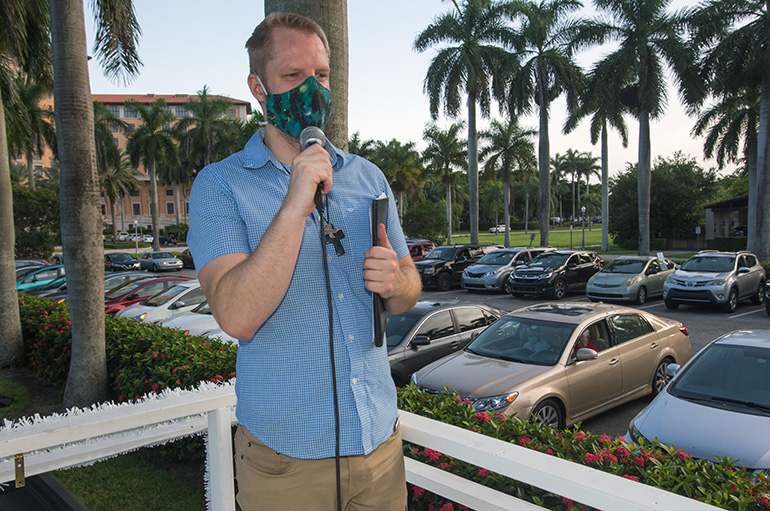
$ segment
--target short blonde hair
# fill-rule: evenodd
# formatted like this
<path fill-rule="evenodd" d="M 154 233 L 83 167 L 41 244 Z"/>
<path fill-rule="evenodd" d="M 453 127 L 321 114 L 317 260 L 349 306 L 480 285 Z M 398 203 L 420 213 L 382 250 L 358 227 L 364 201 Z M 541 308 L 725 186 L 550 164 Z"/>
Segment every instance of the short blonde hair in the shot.
<path fill-rule="evenodd" d="M 272 57 L 273 49 L 272 33 L 275 28 L 287 28 L 297 30 L 304 33 L 317 35 L 322 42 L 328 58 L 330 54 L 329 44 L 325 33 L 321 26 L 313 20 L 295 13 L 281 12 L 275 12 L 268 15 L 255 29 L 245 46 L 248 52 L 249 57 L 250 73 L 256 73 L 264 82 L 267 63 Z"/>

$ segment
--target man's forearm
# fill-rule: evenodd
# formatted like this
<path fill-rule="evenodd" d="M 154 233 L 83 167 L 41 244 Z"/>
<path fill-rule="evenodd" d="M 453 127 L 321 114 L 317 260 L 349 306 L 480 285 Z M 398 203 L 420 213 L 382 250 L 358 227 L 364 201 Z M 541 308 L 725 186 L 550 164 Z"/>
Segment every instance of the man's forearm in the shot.
<path fill-rule="evenodd" d="M 408 256 L 403 259 L 409 259 L 408 263 L 403 260 L 399 262 L 399 271 L 395 286 L 395 293 L 385 300 L 385 307 L 388 312 L 392 314 L 400 314 L 413 307 L 419 298 L 422 290 L 421 278 L 419 274 Z"/>

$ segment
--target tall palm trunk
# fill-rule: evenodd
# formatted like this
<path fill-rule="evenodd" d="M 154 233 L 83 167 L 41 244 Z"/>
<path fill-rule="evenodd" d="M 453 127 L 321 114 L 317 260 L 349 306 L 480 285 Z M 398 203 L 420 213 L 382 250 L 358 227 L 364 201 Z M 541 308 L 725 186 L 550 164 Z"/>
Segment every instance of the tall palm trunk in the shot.
<path fill-rule="evenodd" d="M 758 137 L 757 164 L 757 213 L 756 254 L 762 262 L 770 262 L 770 135 L 770 72 L 764 71 L 762 75 Z M 765 9 L 770 10 L 770 0 L 765 2 Z"/>
<path fill-rule="evenodd" d="M 115 212 L 115 207 L 114 200 L 108 197 L 110 206 L 110 213 L 112 225 L 112 237 L 113 241 L 117 241 L 117 235 L 118 229 L 117 231 Z"/>
<path fill-rule="evenodd" d="M 178 227 L 180 223 L 179 204 L 180 204 L 179 197 L 179 187 L 178 182 L 174 181 L 174 200 L 175 218 L 176 224 Z"/>
<path fill-rule="evenodd" d="M 510 247 L 510 204 L 511 188 L 509 184 L 505 182 L 504 187 L 504 221 L 505 225 L 504 240 L 504 247 Z"/>
<path fill-rule="evenodd" d="M 551 188 L 549 166 L 550 162 L 549 157 L 550 152 L 548 130 L 548 107 L 542 85 L 540 91 L 539 130 L 538 160 L 539 174 L 539 204 L 540 246 L 549 246 L 549 231 Z"/>
<path fill-rule="evenodd" d="M 608 183 L 608 133 L 606 121 L 603 124 L 601 134 L 601 146 L 602 198 L 602 251 L 609 251 L 609 237 L 608 233 L 609 221 Z"/>
<path fill-rule="evenodd" d="M 639 240 L 638 255 L 649 255 L 650 251 L 650 234 L 649 230 L 651 182 L 651 148 L 649 118 L 649 112 L 644 108 L 640 108 L 639 115 L 639 138 L 638 161 L 638 210 Z"/>
<path fill-rule="evenodd" d="M 100 200 L 95 158 L 93 104 L 90 91 L 83 0 L 49 0 L 53 45 L 55 114 L 61 171 L 60 193 L 62 242 L 63 251 L 66 255 L 65 262 L 72 329 L 72 348 L 70 368 L 64 394 L 64 405 L 69 406 L 82 406 L 107 399 L 108 393 L 105 342 L 104 285 L 102 259 Z"/>
<path fill-rule="evenodd" d="M 22 361 L 24 353 L 18 299 L 16 287 L 14 257 L 15 253 L 15 237 L 12 198 L 12 187 L 10 177 L 10 167 L 7 142 L 4 106 L 0 92 L 0 230 L 3 234 L 0 238 L 0 368 Z"/>
<path fill-rule="evenodd" d="M 446 184 L 445 183 L 446 188 L 447 206 L 446 212 L 447 216 L 447 245 L 452 245 L 452 234 L 453 230 L 452 225 L 452 198 L 451 183 L 447 175 Z"/>
<path fill-rule="evenodd" d="M 479 179 L 478 156 L 477 129 L 476 124 L 476 92 L 469 92 L 468 97 L 468 160 L 469 190 L 470 224 L 471 244 L 479 244 L 479 226 L 478 222 L 479 208 L 478 177 Z"/>
<path fill-rule="evenodd" d="M 150 184 L 150 208 L 153 237 L 152 248 L 153 246 L 153 251 L 160 251 L 159 239 L 158 196 L 157 179 L 154 162 L 154 158 L 148 162 L 147 168 Z"/>
<path fill-rule="evenodd" d="M 757 157 L 758 145 L 756 137 L 751 137 L 747 142 L 745 156 L 748 178 L 749 191 L 748 196 L 747 239 L 747 249 L 755 253 L 757 252 L 756 242 L 757 240 L 757 197 Z"/>
<path fill-rule="evenodd" d="M 30 148 L 26 152 L 27 169 L 28 179 L 28 183 L 30 190 L 35 191 L 36 189 L 33 160 L 33 152 Z"/>

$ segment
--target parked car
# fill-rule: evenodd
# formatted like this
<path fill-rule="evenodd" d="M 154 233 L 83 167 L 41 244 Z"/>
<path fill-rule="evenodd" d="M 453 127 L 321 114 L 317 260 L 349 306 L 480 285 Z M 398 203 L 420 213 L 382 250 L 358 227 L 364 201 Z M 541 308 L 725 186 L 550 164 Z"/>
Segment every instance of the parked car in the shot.
<path fill-rule="evenodd" d="M 51 281 L 47 284 L 41 287 L 26 290 L 25 292 L 30 295 L 46 297 L 54 296 L 58 294 L 66 291 L 66 274 L 60 277 Z"/>
<path fill-rule="evenodd" d="M 181 260 L 184 268 L 191 268 L 195 269 L 195 267 L 192 255 L 189 248 L 178 254 L 177 258 Z"/>
<path fill-rule="evenodd" d="M 216 321 L 207 302 L 205 301 L 190 311 L 181 313 L 169 319 L 161 321 L 164 326 L 181 330 L 186 335 L 202 335 L 213 338 L 217 338 L 222 341 L 237 344 L 238 340 L 227 334 L 223 331 Z"/>
<path fill-rule="evenodd" d="M 154 236 L 149 234 L 144 234 L 143 236 L 142 234 L 140 241 L 147 243 L 153 243 L 154 239 Z"/>
<path fill-rule="evenodd" d="M 667 388 L 631 421 L 626 438 L 639 442 L 642 438 L 673 446 L 696 458 L 715 460 L 730 457 L 734 463 L 758 471 L 770 471 L 770 395 L 770 330 L 732 331 L 705 346 L 685 367 L 669 366 L 674 376 Z"/>
<path fill-rule="evenodd" d="M 729 236 L 733 237 L 742 236 L 746 236 L 747 227 L 743 226 L 737 226 L 732 228 L 729 232 Z"/>
<path fill-rule="evenodd" d="M 170 252 L 156 251 L 147 251 L 139 259 L 140 264 L 142 269 L 158 272 L 162 270 L 180 270 L 184 267 L 182 261 L 174 256 Z"/>
<path fill-rule="evenodd" d="M 42 287 L 61 277 L 66 273 L 63 265 L 45 265 L 33 270 L 17 280 L 17 291 L 26 291 Z"/>
<path fill-rule="evenodd" d="M 494 226 L 489 229 L 489 233 L 504 233 L 505 231 L 505 224 L 500 224 L 495 226 Z"/>
<path fill-rule="evenodd" d="M 510 294 L 516 298 L 528 294 L 549 295 L 554 299 L 562 299 L 570 291 L 582 290 L 593 275 L 602 269 L 604 262 L 595 252 L 587 251 L 551 251 L 539 255 L 528 264 L 515 269 L 509 276 L 508 287 Z"/>
<path fill-rule="evenodd" d="M 767 314 L 770 315 L 770 283 L 766 283 L 765 288 L 765 299 L 764 301 Z"/>
<path fill-rule="evenodd" d="M 181 276 L 175 277 L 152 277 L 128 282 L 111 290 L 111 291 L 105 294 L 105 312 L 108 314 L 115 313 L 129 306 L 139 302 L 164 291 L 182 281 L 188 281 L 192 279 Z"/>
<path fill-rule="evenodd" d="M 621 256 L 606 264 L 599 272 L 594 274 L 589 280 L 586 287 L 586 296 L 593 301 L 622 301 L 633 302 L 640 305 L 645 303 L 648 298 L 662 296 L 663 292 L 663 284 L 667 277 L 675 271 L 675 264 L 669 260 L 648 256 Z"/>
<path fill-rule="evenodd" d="M 526 247 L 516 247 L 512 248 L 505 248 L 493 251 L 485 255 L 475 263 L 467 267 L 461 275 L 461 288 L 468 290 L 484 290 L 507 291 L 508 277 L 514 268 L 528 263 L 535 257 L 546 251 L 553 251 L 553 248 L 541 247 L 530 248 Z"/>
<path fill-rule="evenodd" d="M 111 273 L 104 273 L 104 281 L 105 295 L 113 289 L 126 283 L 132 281 L 159 276 L 148 272 L 130 271 L 129 272 Z M 65 285 L 57 292 L 46 296 L 50 299 L 55 300 L 59 303 L 68 302 L 68 293 L 65 281 Z"/>
<path fill-rule="evenodd" d="M 482 304 L 456 303 L 437 303 L 422 301 L 404 313 L 396 315 L 388 314 L 386 333 L 389 360 L 393 379 L 397 386 L 406 385 L 414 372 L 431 362 L 462 349 L 469 344 L 473 336 L 504 315 L 506 311 Z"/>
<path fill-rule="evenodd" d="M 18 269 L 23 267 L 38 266 L 48 265 L 49 263 L 48 261 L 42 258 L 21 258 L 19 259 L 15 259 L 15 268 Z"/>
<path fill-rule="evenodd" d="M 750 299 L 753 304 L 760 305 L 765 299 L 765 271 L 755 255 L 748 251 L 732 252 L 702 251 L 689 259 L 677 270 L 668 277 L 664 284 L 664 300 L 667 308 L 676 309 L 682 303 L 698 305 L 707 304 L 717 304 L 726 312 L 735 312 L 739 300 Z"/>
<path fill-rule="evenodd" d="M 119 232 L 117 235 L 117 241 L 128 241 L 129 239 L 129 233 L 125 232 Z"/>
<path fill-rule="evenodd" d="M 137 270 L 141 269 L 141 265 L 139 261 L 126 252 L 113 252 L 104 254 L 104 265 L 106 271 L 120 271 Z"/>
<path fill-rule="evenodd" d="M 406 239 L 407 245 L 410 252 L 410 255 L 413 261 L 419 261 L 424 259 L 425 255 L 435 248 L 435 244 L 431 241 L 426 239 Z"/>
<path fill-rule="evenodd" d="M 453 245 L 436 247 L 426 255 L 424 259 L 415 263 L 417 269 L 421 276 L 424 287 L 435 287 L 440 291 L 450 290 L 454 285 L 460 283 L 462 272 L 469 266 L 480 259 L 484 254 L 503 247 L 499 245 L 479 245 L 467 244 L 465 245 Z"/>
<path fill-rule="evenodd" d="M 159 244 L 163 246 L 171 244 L 172 245 L 177 245 L 177 240 L 175 235 L 171 234 L 167 235 L 160 235 L 159 238 Z"/>
<path fill-rule="evenodd" d="M 618 305 L 586 302 L 547 302 L 511 312 L 488 327 L 462 351 L 438 360 L 415 373 L 412 381 L 425 391 L 442 393 L 453 392 L 470 401 L 477 412 L 492 411 L 526 420 L 531 418 L 546 426 L 563 428 L 640 397 L 661 392 L 667 383 L 666 367 L 671 363 L 683 363 L 690 359 L 691 348 L 687 330 L 680 322 L 655 316 L 647 312 Z M 577 347 L 576 342 L 586 329 L 598 350 Z"/>
<path fill-rule="evenodd" d="M 189 281 L 181 282 L 147 299 L 125 308 L 118 312 L 117 316 L 132 318 L 142 322 L 153 323 L 161 323 L 177 314 L 191 310 L 204 301 L 205 297 L 198 281 L 191 280 Z"/>

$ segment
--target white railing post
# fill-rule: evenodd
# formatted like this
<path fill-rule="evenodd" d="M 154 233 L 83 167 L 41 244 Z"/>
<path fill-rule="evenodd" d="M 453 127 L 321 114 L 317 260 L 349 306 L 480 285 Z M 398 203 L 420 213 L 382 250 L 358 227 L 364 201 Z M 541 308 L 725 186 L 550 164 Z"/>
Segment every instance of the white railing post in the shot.
<path fill-rule="evenodd" d="M 207 460 L 211 506 L 211 511 L 235 511 L 233 460 L 233 455 L 230 413 L 229 409 L 219 408 L 208 413 Z"/>

